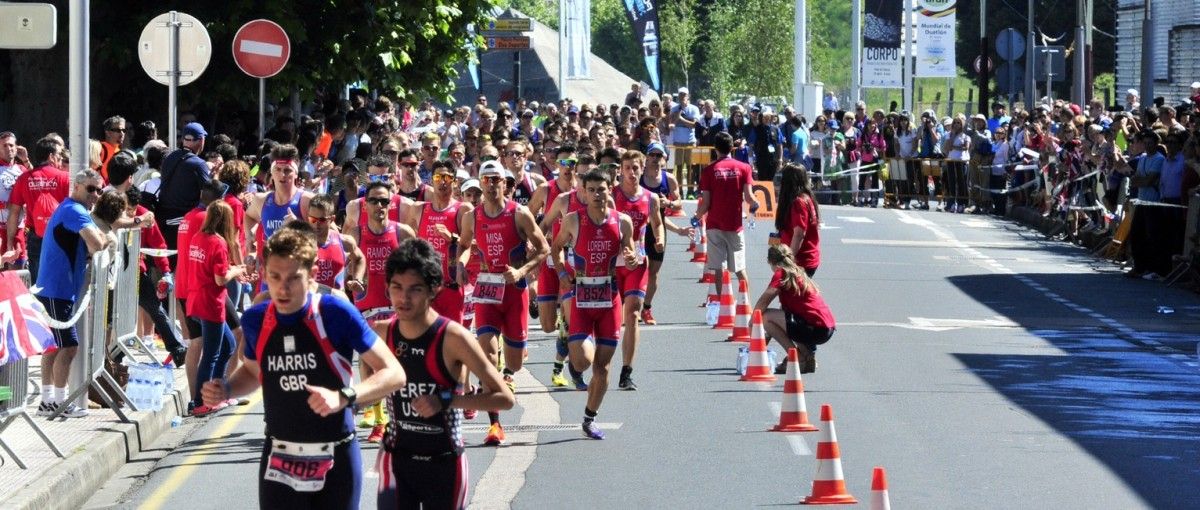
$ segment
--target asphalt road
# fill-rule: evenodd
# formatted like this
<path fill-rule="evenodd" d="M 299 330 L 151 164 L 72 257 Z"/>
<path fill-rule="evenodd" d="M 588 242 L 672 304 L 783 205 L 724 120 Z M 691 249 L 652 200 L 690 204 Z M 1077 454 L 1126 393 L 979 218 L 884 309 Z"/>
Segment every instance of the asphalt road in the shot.
<path fill-rule="evenodd" d="M 1200 375 L 1196 361 L 1200 298 L 1160 284 L 1121 278 L 1113 266 L 1095 261 L 1079 248 L 1043 240 L 1039 234 L 1004 220 L 942 213 L 823 207 L 822 265 L 815 278 L 840 323 L 835 337 L 818 351 L 819 370 L 805 378 L 808 411 L 815 421 L 821 403 L 833 405 L 847 487 L 863 503 L 869 498 L 872 466 L 886 467 L 895 508 L 1199 508 Z M 765 432 L 776 420 L 782 380 L 772 385 L 738 382 L 734 371 L 736 348 L 703 324 L 701 272 L 673 237 L 655 310 L 660 325 L 645 327 L 635 375 L 639 392 L 616 391 L 615 381 L 597 420 L 608 425 L 606 441 L 583 440 L 579 431 L 585 394 L 547 389 L 554 341 L 538 333 L 531 341 L 531 356 L 519 381 L 517 410 L 505 415 L 511 444 L 500 449 L 481 447 L 483 415 L 467 435 L 474 508 L 753 508 L 795 504 L 810 492 L 818 433 L 784 434 Z M 261 445 L 261 406 L 253 405 L 203 420 L 190 420 L 163 439 L 149 457 L 133 461 L 89 503 L 93 507 L 196 509 L 249 507 L 256 501 L 255 473 Z M 770 226 L 761 222 L 748 235 L 752 301 L 766 282 L 765 247 Z M 363 508 L 373 507 L 376 477 L 368 472 Z M 363 458 L 370 472 L 376 448 L 366 446 Z M 1173 314 L 1155 313 L 1160 304 L 1175 309 Z"/>

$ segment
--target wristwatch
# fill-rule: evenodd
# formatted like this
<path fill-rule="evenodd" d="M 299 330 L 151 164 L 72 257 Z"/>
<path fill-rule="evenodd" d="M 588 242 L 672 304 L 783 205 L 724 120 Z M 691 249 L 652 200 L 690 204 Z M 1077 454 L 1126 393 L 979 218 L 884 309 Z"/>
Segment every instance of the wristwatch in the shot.
<path fill-rule="evenodd" d="M 443 410 L 449 409 L 453 398 L 453 391 L 446 389 L 448 390 L 443 390 L 438 394 L 441 405 Z"/>
<path fill-rule="evenodd" d="M 134 217 L 133 220 L 133 224 L 136 226 L 140 226 L 143 220 L 140 216 L 138 217 Z"/>
<path fill-rule="evenodd" d="M 357 394 L 355 390 L 351 387 L 347 386 L 340 389 L 338 393 L 347 400 L 346 407 L 353 406 L 357 398 Z"/>

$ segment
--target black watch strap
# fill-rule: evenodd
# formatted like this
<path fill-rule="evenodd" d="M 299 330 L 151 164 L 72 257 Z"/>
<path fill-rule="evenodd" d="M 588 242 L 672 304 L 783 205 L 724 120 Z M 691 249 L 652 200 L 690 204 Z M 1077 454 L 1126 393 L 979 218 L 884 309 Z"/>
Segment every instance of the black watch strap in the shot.
<path fill-rule="evenodd" d="M 346 398 L 347 402 L 346 406 L 349 407 L 354 405 L 357 398 L 357 394 L 355 390 L 351 387 L 347 386 L 340 389 L 339 393 L 342 397 Z"/>

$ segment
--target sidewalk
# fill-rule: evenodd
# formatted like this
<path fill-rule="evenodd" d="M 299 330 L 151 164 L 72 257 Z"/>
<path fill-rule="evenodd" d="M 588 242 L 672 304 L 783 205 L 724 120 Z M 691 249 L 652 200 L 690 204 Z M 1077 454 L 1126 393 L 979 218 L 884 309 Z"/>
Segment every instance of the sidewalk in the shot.
<path fill-rule="evenodd" d="M 181 388 L 186 388 L 186 378 L 183 369 L 175 369 L 174 373 L 176 381 L 174 398 L 164 397 L 164 407 L 158 412 L 126 412 L 133 423 L 122 423 L 115 413 L 108 409 L 91 409 L 88 417 L 52 421 L 36 416 L 37 398 L 26 406 L 28 413 L 65 455 L 65 459 L 58 458 L 23 419 L 18 418 L 3 434 L 3 438 L 29 468 L 20 469 L 13 460 L 0 452 L 0 477 L 6 482 L 0 485 L 0 501 L 5 509 L 79 508 L 115 473 L 136 453 L 149 447 L 171 424 L 172 419 L 180 414 L 180 405 L 186 406 L 186 396 Z M 30 375 L 39 377 L 41 356 L 30 359 Z"/>

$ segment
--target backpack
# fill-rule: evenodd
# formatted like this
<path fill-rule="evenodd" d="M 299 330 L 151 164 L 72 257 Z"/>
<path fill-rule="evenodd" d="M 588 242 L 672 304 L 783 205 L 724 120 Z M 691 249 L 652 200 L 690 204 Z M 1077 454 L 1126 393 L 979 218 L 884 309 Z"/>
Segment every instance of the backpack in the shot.
<path fill-rule="evenodd" d="M 40 237 L 45 237 L 45 231 L 50 221 L 53 214 L 58 207 L 60 203 L 50 192 L 41 192 L 29 208 L 29 217 L 32 223 L 35 233 Z"/>

